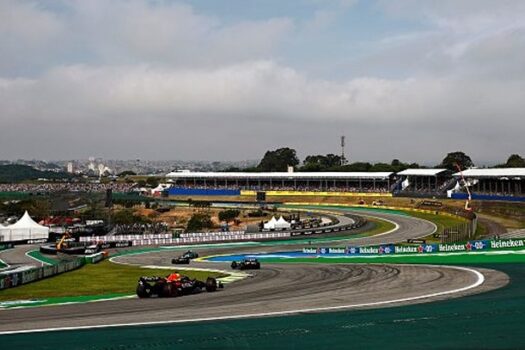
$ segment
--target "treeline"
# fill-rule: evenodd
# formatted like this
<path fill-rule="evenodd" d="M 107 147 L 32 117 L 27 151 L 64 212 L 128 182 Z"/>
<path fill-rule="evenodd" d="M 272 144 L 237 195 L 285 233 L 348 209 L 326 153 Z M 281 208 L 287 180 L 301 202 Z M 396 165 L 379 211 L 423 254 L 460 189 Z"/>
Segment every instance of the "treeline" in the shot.
<path fill-rule="evenodd" d="M 377 163 L 361 162 L 357 162 L 346 164 L 346 161 L 342 159 L 340 155 L 331 154 L 321 155 L 309 155 L 301 162 L 298 157 L 296 150 L 287 147 L 267 151 L 264 155 L 259 164 L 255 167 L 242 169 L 238 168 L 231 168 L 224 170 L 228 172 L 236 171 L 247 172 L 285 172 L 291 165 L 297 172 L 399 172 L 409 168 L 427 168 L 413 162 L 404 162 L 398 159 L 394 159 L 388 163 L 381 162 Z M 458 165 L 462 170 L 476 166 L 470 157 L 462 151 L 457 151 L 448 153 L 439 164 L 435 164 L 434 168 L 444 168 L 453 171 L 458 171 Z M 525 160 L 517 154 L 513 154 L 508 159 L 506 163 L 495 166 L 497 167 L 525 167 Z"/>
<path fill-rule="evenodd" d="M 44 171 L 39 170 L 27 165 L 15 164 L 9 164 L 5 165 L 0 165 L 0 183 L 14 183 L 26 181 L 35 180 L 42 178 L 52 180 L 67 179 L 71 178 L 71 175 L 64 172 Z"/>

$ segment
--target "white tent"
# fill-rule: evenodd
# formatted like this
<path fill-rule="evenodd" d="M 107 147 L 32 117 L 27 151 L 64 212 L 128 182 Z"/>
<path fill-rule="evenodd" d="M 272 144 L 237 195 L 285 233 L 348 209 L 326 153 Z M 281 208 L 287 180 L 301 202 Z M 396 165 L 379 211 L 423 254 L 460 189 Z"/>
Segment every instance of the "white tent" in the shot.
<path fill-rule="evenodd" d="M 275 225 L 277 222 L 277 220 L 272 216 L 271 220 L 264 224 L 264 229 L 268 230 L 272 230 L 275 229 Z"/>
<path fill-rule="evenodd" d="M 169 184 L 159 184 L 157 187 L 151 190 L 151 194 L 155 195 L 157 193 L 163 192 L 165 190 L 171 187 L 171 185 Z"/>
<path fill-rule="evenodd" d="M 275 224 L 275 229 L 282 229 L 280 230 L 286 229 L 290 229 L 291 225 L 290 223 L 289 223 L 281 216 L 277 221 Z"/>
<path fill-rule="evenodd" d="M 25 240 L 44 239 L 48 239 L 49 235 L 49 228 L 45 226 L 39 224 L 34 221 L 29 215 L 27 210 L 22 217 L 15 223 L 6 227 L 0 228 L 0 241 L 20 241 Z"/>

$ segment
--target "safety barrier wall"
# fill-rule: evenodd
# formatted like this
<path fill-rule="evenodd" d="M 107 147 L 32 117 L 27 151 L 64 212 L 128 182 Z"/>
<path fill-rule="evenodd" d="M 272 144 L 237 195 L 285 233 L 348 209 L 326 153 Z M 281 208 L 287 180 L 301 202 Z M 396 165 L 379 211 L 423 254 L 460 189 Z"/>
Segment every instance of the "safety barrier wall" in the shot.
<path fill-rule="evenodd" d="M 170 233 L 165 234 L 146 234 L 142 235 L 138 234 L 126 235 L 116 235 L 94 236 L 83 236 L 79 237 L 79 242 L 114 242 L 129 241 L 143 239 L 164 239 L 171 238 L 174 236 Z"/>
<path fill-rule="evenodd" d="M 144 240 L 168 240 L 173 238 L 173 236 L 170 232 L 169 234 L 158 234 L 136 235 L 122 235 L 100 236 L 92 236 L 80 237 L 80 242 L 86 243 L 90 242 L 97 243 L 122 242 Z M 180 234 L 180 239 L 189 238 L 211 237 L 224 236 L 233 236 L 244 235 L 246 231 L 228 231 L 226 232 L 204 232 L 188 233 Z"/>
<path fill-rule="evenodd" d="M 12 243 L 0 243 L 0 251 L 10 249 L 14 247 L 14 244 Z"/>
<path fill-rule="evenodd" d="M 419 254 L 444 252 L 448 253 L 455 252 L 460 252 L 483 251 L 497 249 L 503 250 L 525 248 L 525 239 L 501 239 L 499 240 L 474 240 L 460 243 L 442 244 L 430 244 L 402 245 L 390 244 L 370 246 L 353 246 L 333 248 L 329 247 L 321 247 L 317 248 L 311 247 L 307 247 L 303 248 L 303 253 L 308 254 L 328 255 L 332 254 L 345 255 L 382 255 L 405 254 Z"/>
<path fill-rule="evenodd" d="M 182 238 L 158 239 L 145 239 L 132 241 L 133 246 L 154 245 L 185 245 L 209 243 L 235 242 L 238 241 L 262 240 L 271 239 L 286 238 L 291 236 L 291 232 L 273 232 L 269 233 L 257 233 L 229 235 L 215 236 L 206 236 Z"/>
<path fill-rule="evenodd" d="M 472 199 L 475 200 L 487 200 L 508 201 L 521 202 L 525 202 L 525 197 L 519 197 L 500 195 L 488 195 L 476 194 L 472 194 Z M 468 198 L 468 194 L 464 193 L 453 193 L 451 196 L 452 199 L 466 200 Z"/>
<path fill-rule="evenodd" d="M 240 189 L 224 189 L 202 188 L 192 188 L 176 187 L 172 187 L 168 189 L 168 195 L 173 196 L 240 196 L 241 194 Z"/>
<path fill-rule="evenodd" d="M 17 272 L 5 272 L 0 274 L 0 290 L 14 287 L 32 282 L 56 275 L 79 268 L 85 264 L 85 259 L 75 259 L 74 261 L 62 262 L 56 265 L 39 267 Z"/>
<path fill-rule="evenodd" d="M 101 252 L 93 254 L 85 256 L 84 259 L 86 264 L 95 264 L 105 259 L 105 255 Z"/>
<path fill-rule="evenodd" d="M 184 233 L 180 234 L 180 238 L 203 237 L 201 236 L 221 236 L 238 235 L 242 235 L 246 232 L 244 231 L 223 231 L 215 232 L 217 231 L 213 231 L 211 232 L 206 232 L 188 233 Z"/>
<path fill-rule="evenodd" d="M 284 205 L 310 206 L 333 207 L 343 207 L 351 209 L 353 208 L 380 209 L 392 210 L 403 211 L 410 211 L 423 213 L 434 214 L 438 211 L 439 215 L 443 215 L 451 217 L 460 217 L 462 216 L 440 210 L 419 209 L 415 208 L 405 207 L 391 206 L 377 205 L 357 204 L 335 203 L 309 202 L 283 202 Z"/>

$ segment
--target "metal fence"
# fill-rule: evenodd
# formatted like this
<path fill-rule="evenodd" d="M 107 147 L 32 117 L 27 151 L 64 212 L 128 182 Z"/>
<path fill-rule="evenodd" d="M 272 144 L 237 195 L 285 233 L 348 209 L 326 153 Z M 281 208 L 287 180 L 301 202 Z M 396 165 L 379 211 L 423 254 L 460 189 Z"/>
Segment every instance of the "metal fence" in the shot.
<path fill-rule="evenodd" d="M 477 217 L 474 218 L 463 224 L 451 227 L 444 228 L 442 233 L 437 235 L 440 239 L 440 243 L 453 243 L 468 240 L 474 238 L 476 232 L 477 226 Z"/>

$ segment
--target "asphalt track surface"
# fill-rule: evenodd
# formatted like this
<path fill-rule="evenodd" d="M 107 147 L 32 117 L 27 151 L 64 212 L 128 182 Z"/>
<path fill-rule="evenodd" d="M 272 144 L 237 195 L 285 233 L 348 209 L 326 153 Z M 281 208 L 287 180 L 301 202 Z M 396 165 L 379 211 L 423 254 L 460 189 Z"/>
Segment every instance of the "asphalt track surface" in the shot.
<path fill-rule="evenodd" d="M 438 295 L 412 300 L 404 300 L 397 302 L 388 302 L 400 299 L 418 298 L 432 294 L 437 294 L 470 286 L 477 282 L 478 278 L 472 271 L 446 267 L 394 265 L 338 265 L 295 264 L 291 265 L 266 265 L 251 278 L 236 282 L 214 293 L 204 293 L 176 298 L 129 299 L 53 307 L 33 308 L 0 311 L 0 332 L 70 327 L 85 327 L 126 324 L 141 322 L 156 322 L 189 321 L 205 319 L 217 319 L 250 315 L 261 316 L 294 313 L 298 310 L 311 311 L 335 310 L 350 308 L 365 308 L 389 306 L 443 299 L 451 295 Z M 495 289 L 508 282 L 505 274 L 492 270 L 481 270 L 486 280 L 481 286 L 454 294 L 460 296 Z"/>
<path fill-rule="evenodd" d="M 439 266 L 336 264 L 332 265 L 304 264 L 265 264 L 261 270 L 254 272 L 252 277 L 229 285 L 215 293 L 205 293 L 178 298 L 162 299 L 129 299 L 82 304 L 6 310 L 0 312 L 0 332 L 63 328 L 94 327 L 140 323 L 186 322 L 207 319 L 224 319 L 234 317 L 265 316 L 306 312 L 316 312 L 357 308 L 374 308 L 419 303 L 479 293 L 498 288 L 508 283 L 508 276 L 501 272 L 485 269 L 469 269 Z M 396 222 L 399 228 L 385 235 L 352 239 L 352 244 L 358 245 L 397 242 L 430 234 L 436 227 L 427 221 L 406 216 L 372 212 L 371 215 Z M 174 252 L 162 252 L 123 256 L 115 260 L 119 262 L 143 265 L 169 265 Z M 283 250 L 282 246 L 268 247 L 260 247 L 199 250 L 200 255 L 215 254 L 265 252 L 273 249 Z M 193 263 L 189 266 L 227 269 L 227 263 Z M 349 243 L 337 241 L 341 246 Z M 286 245 L 287 250 L 294 248 Z"/>
<path fill-rule="evenodd" d="M 24 245 L 22 246 L 16 246 L 15 248 L 6 250 L 0 253 L 0 258 L 11 267 L 28 266 L 42 266 L 39 262 L 25 254 L 33 250 L 38 249 L 39 245 Z"/>

